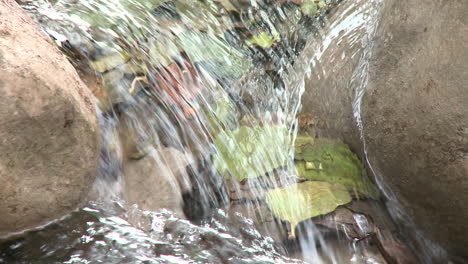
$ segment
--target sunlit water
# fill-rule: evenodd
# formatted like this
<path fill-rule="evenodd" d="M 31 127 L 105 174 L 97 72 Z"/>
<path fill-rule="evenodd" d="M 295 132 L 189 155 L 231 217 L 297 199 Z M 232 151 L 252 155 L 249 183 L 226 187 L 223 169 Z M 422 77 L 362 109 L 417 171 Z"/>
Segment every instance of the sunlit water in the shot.
<path fill-rule="evenodd" d="M 266 189 L 285 186 L 296 180 L 294 167 L 291 163 L 298 126 L 296 116 L 300 110 L 305 77 L 315 74 L 313 67 L 326 50 L 342 40 L 351 43 L 350 54 L 337 54 L 336 60 L 363 54 L 360 65 L 352 80 L 357 82 L 355 112 L 359 121 L 359 104 L 366 77 L 366 56 L 371 47 L 368 41 L 373 35 L 377 23 L 381 1 L 354 0 L 343 3 L 334 11 L 335 1 L 324 1 L 329 5 L 318 16 L 307 17 L 296 4 L 271 1 L 231 1 L 242 3 L 238 6 L 230 6 L 224 1 L 168 1 L 121 0 L 109 1 L 90 0 L 70 1 L 19 1 L 71 60 L 97 98 L 102 136 L 101 154 L 92 202 L 63 219 L 46 227 L 0 245 L 0 263 L 303 263 L 388 263 L 373 243 L 357 239 L 352 242 L 341 233 L 325 231 L 310 220 L 300 224 L 296 238 L 288 240 L 287 235 L 291 233 L 286 224 L 272 217 L 260 199 Z M 257 180 L 244 180 L 239 184 L 219 172 L 219 168 L 232 166 L 226 156 L 216 155 L 224 150 L 235 158 L 235 149 L 252 152 L 266 144 L 268 151 L 252 155 L 248 162 L 233 165 L 261 177 Z M 225 131 L 235 131 L 241 127 L 253 129 L 262 127 L 261 138 L 247 133 L 243 137 L 250 138 L 252 143 L 240 146 L 229 140 L 219 145 L 219 134 Z M 354 219 L 360 232 L 366 234 L 371 226 L 363 215 L 355 214 Z M 327 15 L 330 10 L 336 12 L 331 21 Z"/>

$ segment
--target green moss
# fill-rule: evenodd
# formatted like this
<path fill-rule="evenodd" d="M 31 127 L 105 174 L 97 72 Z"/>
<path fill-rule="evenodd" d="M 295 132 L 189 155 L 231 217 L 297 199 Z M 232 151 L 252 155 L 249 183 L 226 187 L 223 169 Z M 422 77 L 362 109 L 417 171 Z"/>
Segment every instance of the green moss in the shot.
<path fill-rule="evenodd" d="M 306 135 L 308 136 L 301 135 L 297 135 L 295 141 L 295 149 L 296 155 L 301 153 L 303 148 L 302 147 L 307 145 L 311 145 L 315 143 L 315 139 L 313 137 Z"/>
<path fill-rule="evenodd" d="M 346 144 L 336 141 L 325 139 L 315 140 L 314 144 L 308 143 L 304 137 L 300 141 L 301 145 L 296 145 L 295 156 L 295 162 L 298 175 L 301 178 L 317 181 L 326 181 L 332 183 L 339 183 L 344 185 L 351 191 L 359 196 L 360 195 L 367 197 L 375 198 L 379 198 L 379 191 L 363 174 L 362 164 L 358 158 L 349 148 Z"/>
<path fill-rule="evenodd" d="M 216 135 L 222 131 L 228 129 L 234 129 L 237 125 L 237 110 L 235 106 L 229 97 L 227 93 L 223 90 L 224 91 L 217 91 L 216 96 L 215 102 L 209 106 L 211 108 L 205 108 L 204 112 L 207 120 L 208 120 L 208 130 L 212 135 Z"/>

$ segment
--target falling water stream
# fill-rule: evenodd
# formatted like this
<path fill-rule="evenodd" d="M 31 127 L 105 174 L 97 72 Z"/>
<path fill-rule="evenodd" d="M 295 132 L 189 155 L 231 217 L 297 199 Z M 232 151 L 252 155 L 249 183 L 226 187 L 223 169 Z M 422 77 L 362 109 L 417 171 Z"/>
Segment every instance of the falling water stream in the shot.
<path fill-rule="evenodd" d="M 286 221 L 287 213 L 275 213 L 276 199 L 283 194 L 276 191 L 300 184 L 324 188 L 334 194 L 337 201 L 333 208 L 350 202 L 338 202 L 342 190 L 329 189 L 337 187 L 328 183 L 299 179 L 294 161 L 300 136 L 300 126 L 296 117 L 302 108 L 301 99 L 305 89 L 305 79 L 315 74 L 314 67 L 326 50 L 334 49 L 333 43 L 347 41 L 352 48 L 346 54 L 337 52 L 336 61 L 359 55 L 361 61 L 351 81 L 356 83 L 356 117 L 359 121 L 359 103 L 365 84 L 367 51 L 371 48 L 368 41 L 374 33 L 382 0 L 310 1 L 309 5 L 299 5 L 300 1 L 277 1 L 113 0 L 63 0 L 59 1 L 18 1 L 31 15 L 71 61 L 96 97 L 102 134 L 99 166 L 91 200 L 86 206 L 47 226 L 0 244 L 0 263 L 339 263 L 397 263 L 391 254 L 404 255 L 404 243 L 380 239 L 385 232 L 374 234 L 376 227 L 386 229 L 377 222 L 393 225 L 379 199 L 360 199 L 355 189 L 352 207 L 338 207 L 334 213 L 304 221 Z M 307 209 L 301 208 L 301 201 L 292 199 L 285 210 L 298 217 Z M 376 208 L 372 220 L 365 213 L 354 213 L 359 208 Z M 306 167 L 321 171 L 322 163 L 306 163 Z M 371 193 L 372 187 L 358 185 Z"/>

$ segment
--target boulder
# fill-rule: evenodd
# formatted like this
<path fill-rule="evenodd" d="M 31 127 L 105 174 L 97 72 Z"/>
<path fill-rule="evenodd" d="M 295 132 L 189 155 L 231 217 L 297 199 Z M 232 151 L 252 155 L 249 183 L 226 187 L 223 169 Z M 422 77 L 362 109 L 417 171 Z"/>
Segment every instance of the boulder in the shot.
<path fill-rule="evenodd" d="M 362 153 L 362 146 L 359 132 L 353 112 L 353 102 L 355 98 L 355 85 L 351 82 L 362 57 L 368 34 L 366 26 L 366 20 L 359 17 L 359 12 L 369 12 L 376 9 L 374 1 L 365 1 L 351 0 L 344 1 L 330 12 L 324 19 L 324 28 L 311 38 L 305 48 L 300 61 L 310 62 L 310 64 L 295 66 L 300 68 L 311 67 L 311 74 L 305 78 L 305 89 L 302 99 L 302 108 L 299 116 L 299 123 L 302 129 L 316 136 L 330 138 L 339 139 L 350 146 L 355 153 Z M 298 72 L 305 71 L 298 68 Z M 347 25 L 353 24 L 352 28 Z"/>
<path fill-rule="evenodd" d="M 0 184 L 0 211 L 2 215 L 0 219 L 0 237 L 42 225 L 52 220 L 63 216 L 80 206 L 85 200 L 96 173 L 98 154 L 98 126 L 95 114 L 93 98 L 70 63 L 13 0 L 0 0 Z"/>
<path fill-rule="evenodd" d="M 468 1 L 462 0 L 447 1 L 389 0 L 384 5 L 379 28 L 376 34 L 374 54 L 370 61 L 369 81 L 362 105 L 362 115 L 364 131 L 364 138 L 367 144 L 369 160 L 375 169 L 379 172 L 415 223 L 435 241 L 447 249 L 450 254 L 468 259 L 468 144 L 468 18 L 465 13 L 468 8 Z"/>
<path fill-rule="evenodd" d="M 355 116 L 357 88 L 364 83 L 364 94 L 361 102 L 361 117 L 369 161 L 377 175 L 393 194 L 391 198 L 396 197 L 403 209 L 427 237 L 446 249 L 452 257 L 468 258 L 468 205 L 468 82 L 467 15 L 468 2 L 461 0 L 451 1 L 449 5 L 445 1 L 386 0 L 381 7 L 374 7 L 376 1 L 344 1 L 333 11 L 325 22 L 325 28 L 305 49 L 304 56 L 312 60 L 311 76 L 305 80 L 305 93 L 302 100 L 303 106 L 299 124 L 304 128 L 312 127 L 312 131 L 318 135 L 341 139 L 363 158 L 363 145 Z M 361 12 L 370 14 L 361 25 L 359 16 L 347 12 Z M 374 27 L 373 17 L 378 18 L 378 26 L 374 32 Z M 434 251 L 419 254 L 434 253 L 434 258 L 442 256 Z M 347 18 L 354 23 L 346 23 Z M 415 233 L 411 230 L 405 234 Z"/>

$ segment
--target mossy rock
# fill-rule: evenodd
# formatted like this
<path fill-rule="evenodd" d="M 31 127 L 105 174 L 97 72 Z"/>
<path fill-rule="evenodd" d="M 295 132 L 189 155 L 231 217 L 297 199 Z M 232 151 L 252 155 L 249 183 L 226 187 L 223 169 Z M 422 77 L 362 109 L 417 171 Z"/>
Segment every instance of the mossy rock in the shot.
<path fill-rule="evenodd" d="M 339 183 L 345 185 L 354 195 L 378 199 L 380 195 L 376 186 L 363 176 L 363 167 L 358 157 L 351 151 L 347 145 L 341 142 L 328 139 L 315 139 L 309 136 L 298 136 L 296 140 L 295 157 L 295 163 L 297 172 L 299 177 L 304 179 L 316 181 L 324 181 L 332 183 Z"/>

